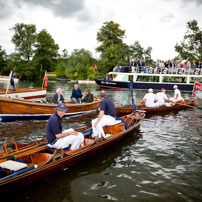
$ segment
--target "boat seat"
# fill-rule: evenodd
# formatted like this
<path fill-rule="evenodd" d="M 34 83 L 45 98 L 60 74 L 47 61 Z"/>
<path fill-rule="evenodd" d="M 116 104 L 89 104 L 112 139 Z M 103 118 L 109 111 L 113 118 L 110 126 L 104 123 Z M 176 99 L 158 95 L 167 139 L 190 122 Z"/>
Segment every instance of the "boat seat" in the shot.
<path fill-rule="evenodd" d="M 108 124 L 109 125 L 104 126 L 103 129 L 105 134 L 116 134 L 120 132 L 123 132 L 125 129 L 125 124 L 120 122 L 122 121 L 121 120 L 117 120 L 113 122 Z"/>
<path fill-rule="evenodd" d="M 60 151 L 61 151 L 61 149 L 64 151 L 70 149 L 70 146 L 69 145 L 63 146 L 55 146 L 50 144 L 46 145 L 49 147 L 46 149 L 51 150 L 52 149 L 56 149 Z"/>
<path fill-rule="evenodd" d="M 26 168 L 27 168 L 27 164 L 25 163 L 15 161 L 11 160 L 8 160 L 2 163 L 0 163 L 0 171 L 7 170 L 12 172 L 13 173 L 17 172 Z"/>
<path fill-rule="evenodd" d="M 106 126 L 111 126 L 121 123 L 121 120 L 115 120 L 115 121 L 107 124 Z"/>

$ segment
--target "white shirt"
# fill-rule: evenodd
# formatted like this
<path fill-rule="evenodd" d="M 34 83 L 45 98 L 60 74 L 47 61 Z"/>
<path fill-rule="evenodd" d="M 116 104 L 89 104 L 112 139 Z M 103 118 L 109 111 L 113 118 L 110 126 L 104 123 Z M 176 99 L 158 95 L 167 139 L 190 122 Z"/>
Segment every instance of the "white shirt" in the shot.
<path fill-rule="evenodd" d="M 153 107 L 153 106 L 156 96 L 154 93 L 148 93 L 144 96 L 145 102 L 146 107 Z"/>
<path fill-rule="evenodd" d="M 156 100 L 159 100 L 156 102 L 160 105 L 165 104 L 165 100 L 168 99 L 166 94 L 161 92 L 160 92 L 156 94 Z"/>
<path fill-rule="evenodd" d="M 179 89 L 175 89 L 174 94 L 174 99 L 178 98 L 177 99 L 178 100 L 184 99 L 181 97 L 181 91 L 180 93 Z M 177 96 L 178 93 L 178 97 Z"/>

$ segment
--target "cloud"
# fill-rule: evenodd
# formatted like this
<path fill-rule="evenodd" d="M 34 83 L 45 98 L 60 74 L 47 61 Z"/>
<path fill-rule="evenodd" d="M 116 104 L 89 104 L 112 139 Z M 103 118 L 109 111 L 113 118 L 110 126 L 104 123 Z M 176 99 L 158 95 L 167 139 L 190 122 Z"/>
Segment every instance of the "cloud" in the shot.
<path fill-rule="evenodd" d="M 14 10 L 14 7 L 11 1 L 8 1 L 0 0 L 0 19 L 4 19 L 10 16 L 10 14 L 11 16 Z"/>
<path fill-rule="evenodd" d="M 160 22 L 166 23 L 164 22 L 169 22 L 173 19 L 175 19 L 175 16 L 173 14 L 169 13 L 168 15 L 164 16 L 160 19 Z"/>
<path fill-rule="evenodd" d="M 85 9 L 85 0 L 18 0 L 10 1 L 0 0 L 0 16 L 1 18 L 5 18 L 10 16 L 17 10 L 15 9 L 20 9 L 25 5 L 27 5 L 29 7 L 37 6 L 46 8 L 47 9 L 51 10 L 56 17 L 66 18 L 77 17 L 77 13 Z M 88 14 L 83 14 L 82 17 L 87 18 L 89 19 Z M 86 13 L 88 13 L 87 10 Z"/>
<path fill-rule="evenodd" d="M 185 4 L 190 3 L 196 3 L 196 5 L 202 5 L 202 0 L 178 0 Z M 177 1 L 175 0 L 160 0 L 163 1 Z"/>

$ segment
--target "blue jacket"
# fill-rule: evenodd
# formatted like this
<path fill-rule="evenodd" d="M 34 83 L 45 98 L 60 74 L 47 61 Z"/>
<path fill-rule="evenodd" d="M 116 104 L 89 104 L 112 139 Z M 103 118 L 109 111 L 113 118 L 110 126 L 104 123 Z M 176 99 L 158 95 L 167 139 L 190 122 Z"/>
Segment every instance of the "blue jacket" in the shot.
<path fill-rule="evenodd" d="M 71 98 L 72 100 L 72 97 L 77 98 L 75 99 L 82 98 L 83 94 L 82 96 L 80 89 L 78 87 L 78 90 L 75 90 L 73 87 Z"/>

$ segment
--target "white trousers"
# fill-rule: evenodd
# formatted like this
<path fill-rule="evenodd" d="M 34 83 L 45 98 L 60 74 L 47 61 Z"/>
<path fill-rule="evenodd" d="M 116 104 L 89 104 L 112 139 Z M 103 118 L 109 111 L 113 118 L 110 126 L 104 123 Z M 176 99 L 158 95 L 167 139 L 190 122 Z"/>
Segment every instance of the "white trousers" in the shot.
<path fill-rule="evenodd" d="M 175 98 L 170 98 L 170 101 L 175 102 L 180 101 L 180 100 L 184 101 L 185 100 L 181 97 L 182 98 L 173 99 Z"/>
<path fill-rule="evenodd" d="M 66 136 L 62 138 L 57 139 L 56 143 L 52 145 L 57 146 L 66 146 L 71 145 L 70 149 L 73 150 L 77 149 L 81 146 L 79 145 L 82 145 L 84 141 L 84 137 L 82 133 L 78 132 L 80 133 L 77 135 L 72 135 Z M 69 129 L 64 131 L 62 132 L 64 133 L 74 131 L 73 129 Z"/>
<path fill-rule="evenodd" d="M 115 120 L 116 119 L 111 116 L 107 115 L 104 114 L 99 122 L 96 127 L 94 127 L 94 123 L 96 122 L 98 118 L 92 120 L 92 128 L 93 132 L 92 137 L 97 137 L 98 134 L 99 136 L 100 139 L 102 135 L 104 137 L 105 137 L 104 130 L 103 132 L 103 127 L 110 123 L 114 122 Z"/>

